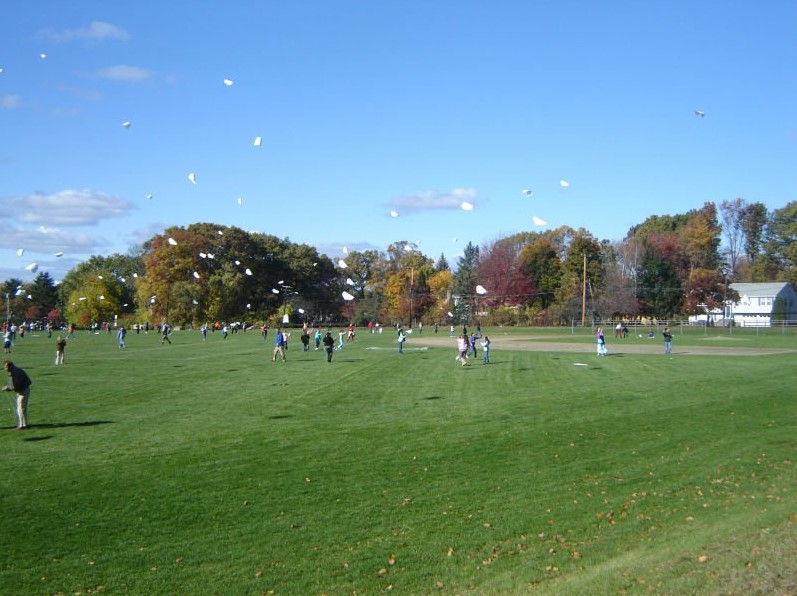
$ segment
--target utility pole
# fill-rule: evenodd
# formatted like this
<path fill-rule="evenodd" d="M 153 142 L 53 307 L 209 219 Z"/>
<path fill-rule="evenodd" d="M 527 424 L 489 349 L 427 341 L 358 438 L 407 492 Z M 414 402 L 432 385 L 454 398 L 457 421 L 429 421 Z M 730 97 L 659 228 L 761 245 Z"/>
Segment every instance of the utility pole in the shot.
<path fill-rule="evenodd" d="M 585 320 L 586 314 L 585 310 L 586 304 L 586 268 L 587 262 L 586 251 L 583 256 L 583 265 L 582 288 L 582 316 L 581 321 L 582 329 L 585 325 Z"/>

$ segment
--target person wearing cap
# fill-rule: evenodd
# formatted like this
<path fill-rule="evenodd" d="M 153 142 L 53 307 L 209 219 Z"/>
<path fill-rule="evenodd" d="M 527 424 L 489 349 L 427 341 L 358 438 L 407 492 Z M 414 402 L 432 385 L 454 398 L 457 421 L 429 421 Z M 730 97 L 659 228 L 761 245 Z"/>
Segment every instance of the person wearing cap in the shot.
<path fill-rule="evenodd" d="M 27 420 L 27 409 L 32 381 L 23 369 L 16 367 L 12 361 L 6 360 L 4 363 L 4 367 L 9 377 L 9 384 L 1 388 L 2 391 L 12 391 L 16 392 L 16 404 L 17 430 L 23 430 L 28 427 Z"/>

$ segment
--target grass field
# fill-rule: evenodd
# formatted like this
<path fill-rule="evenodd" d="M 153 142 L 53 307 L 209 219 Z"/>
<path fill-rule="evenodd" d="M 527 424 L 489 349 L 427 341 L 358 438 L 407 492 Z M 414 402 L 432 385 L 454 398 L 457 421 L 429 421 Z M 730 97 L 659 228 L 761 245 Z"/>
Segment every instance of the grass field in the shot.
<path fill-rule="evenodd" d="M 294 331 L 286 364 L 270 362 L 272 343 L 251 332 L 201 341 L 199 332 L 175 331 L 172 345 L 161 345 L 157 334 L 128 334 L 127 349 L 119 350 L 113 335 L 81 333 L 67 345 L 65 366 L 53 366 L 55 337 L 29 336 L 17 341 L 11 358 L 33 378 L 28 431 L 15 431 L 10 393 L 3 393 L 0 426 L 2 497 L 0 594 L 373 594 L 388 591 L 403 594 L 643 593 L 797 593 L 797 404 L 794 387 L 797 340 L 794 332 L 676 330 L 673 357 L 664 356 L 660 340 L 608 338 L 610 357 L 595 357 L 590 329 L 491 330 L 493 349 L 489 366 L 477 359 L 461 368 L 448 333 L 411 335 L 399 356 L 393 332 L 360 336 L 326 363 L 322 351 L 303 352 Z"/>

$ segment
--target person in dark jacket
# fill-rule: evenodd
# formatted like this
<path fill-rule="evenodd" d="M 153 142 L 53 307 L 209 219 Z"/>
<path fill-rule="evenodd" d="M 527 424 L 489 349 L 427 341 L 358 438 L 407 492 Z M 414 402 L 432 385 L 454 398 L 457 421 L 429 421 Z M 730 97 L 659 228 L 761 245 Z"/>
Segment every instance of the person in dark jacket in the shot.
<path fill-rule="evenodd" d="M 28 427 L 27 420 L 27 408 L 30 395 L 31 380 L 24 370 L 14 365 L 12 361 L 6 359 L 4 366 L 10 381 L 8 385 L 2 387 L 2 391 L 12 391 L 16 392 L 16 406 L 17 430 L 23 430 Z"/>
<path fill-rule="evenodd" d="M 335 341 L 330 332 L 328 331 L 323 339 L 324 349 L 326 353 L 326 358 L 328 363 L 331 363 L 334 350 Z"/>

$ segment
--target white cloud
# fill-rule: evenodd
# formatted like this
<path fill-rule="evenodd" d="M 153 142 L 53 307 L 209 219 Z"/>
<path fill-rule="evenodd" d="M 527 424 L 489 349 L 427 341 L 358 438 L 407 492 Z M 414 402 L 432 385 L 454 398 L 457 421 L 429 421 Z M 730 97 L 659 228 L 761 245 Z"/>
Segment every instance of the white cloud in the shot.
<path fill-rule="evenodd" d="M 14 94 L 9 94 L 0 97 L 0 109 L 13 109 L 18 108 L 22 106 L 22 100 L 20 95 Z"/>
<path fill-rule="evenodd" d="M 102 93 L 94 89 L 90 89 L 72 86 L 58 85 L 57 89 L 66 93 L 68 93 L 79 98 L 94 101 L 98 101 L 104 98 L 103 97 Z"/>
<path fill-rule="evenodd" d="M 123 65 L 116 65 L 100 69 L 95 73 L 97 77 L 109 80 L 116 81 L 136 83 L 147 81 L 153 77 L 155 73 L 145 68 L 135 66 Z"/>
<path fill-rule="evenodd" d="M 455 188 L 447 192 L 431 191 L 420 192 L 413 195 L 398 197 L 391 200 L 390 206 L 403 214 L 417 211 L 438 210 L 460 210 L 463 202 L 474 203 L 478 197 L 478 191 L 473 188 Z"/>
<path fill-rule="evenodd" d="M 17 196 L 0 198 L 0 216 L 26 224 L 78 226 L 95 224 L 101 220 L 126 216 L 134 208 L 133 204 L 121 198 L 106 193 L 85 189 L 83 190 L 66 190 L 50 194 L 39 192 L 24 196 Z"/>
<path fill-rule="evenodd" d="M 16 250 L 23 247 L 26 251 L 23 259 L 27 265 L 28 254 L 39 253 L 52 255 L 56 252 L 63 252 L 67 254 L 92 254 L 100 247 L 108 247 L 108 242 L 85 233 L 78 233 L 66 232 L 59 229 L 40 227 L 36 229 L 27 229 L 16 226 L 6 221 L 3 224 L 3 233 L 0 237 L 0 248 Z"/>
<path fill-rule="evenodd" d="M 66 29 L 58 31 L 48 30 L 40 32 L 39 38 L 56 43 L 63 43 L 75 41 L 82 41 L 97 42 L 109 40 L 113 40 L 126 41 L 130 39 L 129 33 L 124 29 L 113 24 L 101 21 L 93 21 L 86 28 L 72 29 Z"/>

